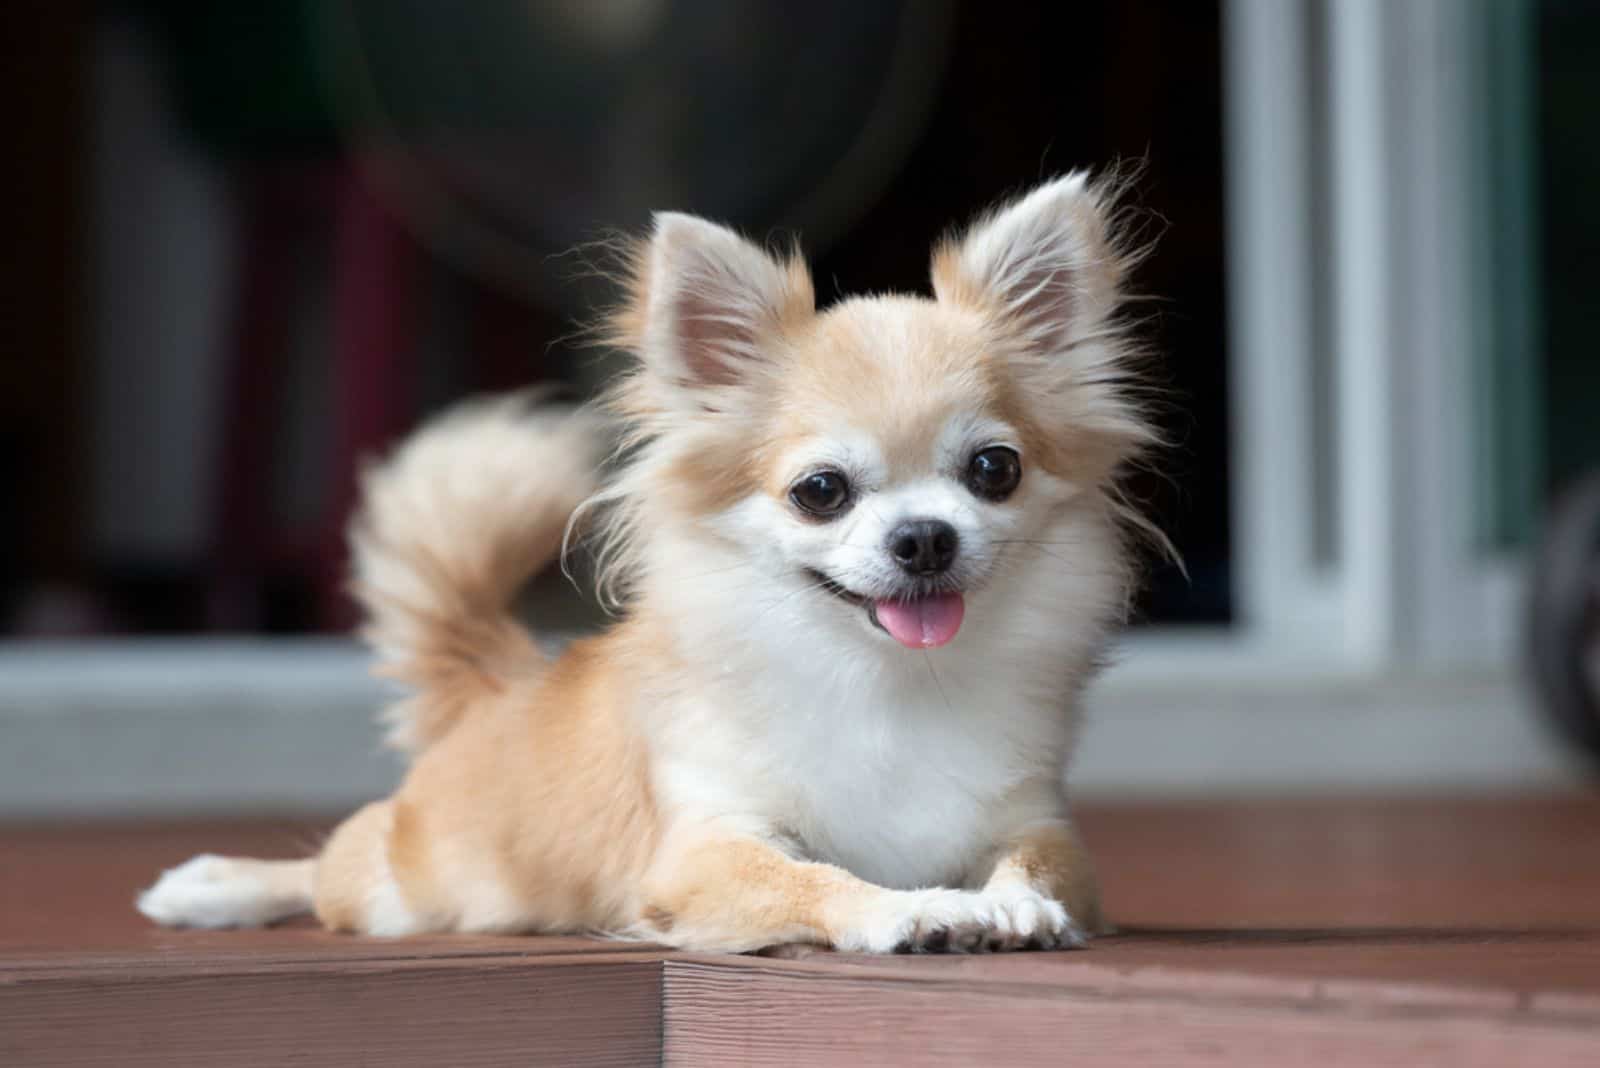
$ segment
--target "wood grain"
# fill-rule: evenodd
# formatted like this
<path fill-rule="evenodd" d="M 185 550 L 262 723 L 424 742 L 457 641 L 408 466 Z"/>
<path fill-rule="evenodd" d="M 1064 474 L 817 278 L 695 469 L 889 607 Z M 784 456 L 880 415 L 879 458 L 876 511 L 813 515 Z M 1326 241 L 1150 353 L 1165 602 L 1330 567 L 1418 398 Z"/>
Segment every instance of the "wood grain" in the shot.
<path fill-rule="evenodd" d="M 1266 993 L 1222 995 L 1201 987 L 1184 994 L 1109 995 L 1085 988 L 973 983 L 896 982 L 874 977 L 772 970 L 755 981 L 739 967 L 713 963 L 670 961 L 666 964 L 664 1063 L 670 1065 L 788 1065 L 801 1062 L 835 1065 L 1072 1065 L 1076 1068 L 1154 1064 L 1399 1066 L 1425 1064 L 1508 1066 L 1594 1065 L 1600 1053 L 1600 1038 L 1591 1021 L 1575 1022 L 1447 1006 L 1434 1011 L 1272 997 Z"/>
<path fill-rule="evenodd" d="M 1600 793 L 1557 797 L 1338 797 L 1311 799 L 1262 798 L 1198 803 L 1148 802 L 1087 806 L 1081 813 L 1085 836 L 1101 869 L 1109 908 L 1119 925 L 1151 928 L 1195 927 L 1219 931 L 1310 928 L 1459 930 L 1600 929 L 1600 849 L 1585 847 L 1600 841 Z"/>
<path fill-rule="evenodd" d="M 15 1066 L 211 1068 L 296 1064 L 435 1068 L 523 1064 L 632 1066 L 657 1062 L 660 1046 L 660 967 L 654 962 L 615 958 L 596 963 L 557 956 L 549 962 L 496 960 L 329 963 L 217 977 L 173 969 L 161 975 L 139 970 L 118 976 L 22 978 L 0 981 L 0 1063 Z"/>

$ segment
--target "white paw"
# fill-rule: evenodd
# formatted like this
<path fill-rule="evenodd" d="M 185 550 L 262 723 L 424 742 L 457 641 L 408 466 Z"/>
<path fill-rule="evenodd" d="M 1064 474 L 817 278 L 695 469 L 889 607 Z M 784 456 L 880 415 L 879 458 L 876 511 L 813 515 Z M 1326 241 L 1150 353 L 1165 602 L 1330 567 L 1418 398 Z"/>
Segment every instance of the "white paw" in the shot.
<path fill-rule="evenodd" d="M 1061 903 L 1029 889 L 1019 887 L 987 890 L 982 895 L 992 902 L 1000 918 L 986 948 L 992 950 L 1008 950 L 1034 947 L 1046 949 L 1062 947 L 1080 948 L 1088 941 L 1088 935 L 1074 923 Z"/>
<path fill-rule="evenodd" d="M 211 854 L 203 854 L 164 872 L 154 885 L 140 894 L 136 903 L 139 911 L 156 922 L 168 926 L 215 928 L 260 926 L 282 917 L 284 913 L 265 881 L 250 872 L 239 862 Z"/>
<path fill-rule="evenodd" d="M 890 894 L 867 908 L 865 917 L 834 942 L 840 950 L 872 952 L 977 952 L 1082 945 L 1087 937 L 1071 923 L 1062 905 L 1027 889 L 975 892 L 938 889 Z"/>

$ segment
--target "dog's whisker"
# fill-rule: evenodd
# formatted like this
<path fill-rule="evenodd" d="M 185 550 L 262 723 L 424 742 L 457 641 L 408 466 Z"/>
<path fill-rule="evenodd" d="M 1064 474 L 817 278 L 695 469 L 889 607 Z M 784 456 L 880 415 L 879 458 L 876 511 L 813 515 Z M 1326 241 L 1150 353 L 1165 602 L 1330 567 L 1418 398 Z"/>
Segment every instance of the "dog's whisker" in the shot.
<path fill-rule="evenodd" d="M 948 712 L 954 717 L 954 710 L 947 693 L 939 678 L 930 653 L 924 649 L 923 658 L 931 678 Z"/>
<path fill-rule="evenodd" d="M 827 582 L 816 582 L 801 587 L 786 594 L 773 603 L 769 605 L 750 622 L 752 626 L 764 619 L 774 611 L 787 603 L 802 593 L 814 590 L 826 590 Z"/>
<path fill-rule="evenodd" d="M 992 539 L 992 544 L 1015 544 L 1064 547 L 1081 546 L 1080 542 L 1072 540 L 1065 540 L 1053 541 L 1038 539 L 1004 538 L 1002 539 Z"/>
<path fill-rule="evenodd" d="M 1067 566 L 1075 574 L 1081 563 L 1052 551 L 1046 546 L 1052 543 L 1044 543 L 1029 541 L 1008 540 L 995 543 L 1002 546 L 1002 553 L 999 559 L 1003 560 L 1013 566 L 1018 565 L 1022 563 L 1016 551 L 1016 546 L 1024 546 L 1036 549 L 1043 554 Z"/>
<path fill-rule="evenodd" d="M 752 570 L 756 567 L 752 562 L 744 561 L 729 566 L 699 573 L 677 576 L 687 581 L 695 581 L 741 570 Z"/>

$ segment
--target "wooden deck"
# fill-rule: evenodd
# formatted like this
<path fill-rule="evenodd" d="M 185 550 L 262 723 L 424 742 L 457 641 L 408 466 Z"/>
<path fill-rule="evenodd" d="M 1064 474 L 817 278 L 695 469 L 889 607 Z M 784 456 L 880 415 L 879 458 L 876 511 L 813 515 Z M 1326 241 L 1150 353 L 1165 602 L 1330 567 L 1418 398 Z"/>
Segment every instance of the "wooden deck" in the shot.
<path fill-rule="evenodd" d="M 1120 805 L 1089 808 L 1081 816 L 1101 864 L 1111 913 L 1124 932 L 1085 951 L 983 957 L 863 957 L 808 951 L 767 958 L 691 955 L 571 938 L 446 937 L 382 941 L 333 936 L 300 924 L 256 932 L 172 932 L 151 927 L 131 909 L 132 894 L 158 870 L 202 849 L 284 856 L 304 853 L 319 829 L 300 824 L 0 829 L 0 1065 L 206 1065 L 793 1064 L 797 1063 L 980 1064 L 1600 1064 L 1600 797 L 1558 799 L 1327 801 Z"/>

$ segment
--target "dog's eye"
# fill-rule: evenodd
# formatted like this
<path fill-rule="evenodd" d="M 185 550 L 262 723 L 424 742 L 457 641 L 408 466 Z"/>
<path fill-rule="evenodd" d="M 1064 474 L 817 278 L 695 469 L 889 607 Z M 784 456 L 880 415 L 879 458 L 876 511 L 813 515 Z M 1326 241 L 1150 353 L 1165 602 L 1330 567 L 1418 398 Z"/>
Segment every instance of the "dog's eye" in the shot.
<path fill-rule="evenodd" d="M 967 484 L 973 493 L 988 500 L 999 501 L 1009 496 L 1016 489 L 1021 477 L 1020 458 L 1014 450 L 1003 446 L 992 446 L 976 452 L 970 463 L 967 476 Z"/>
<path fill-rule="evenodd" d="M 799 509 L 813 516 L 830 518 L 840 513 L 849 502 L 849 483 L 842 474 L 832 471 L 820 471 L 805 476 L 790 488 L 790 498 Z"/>

